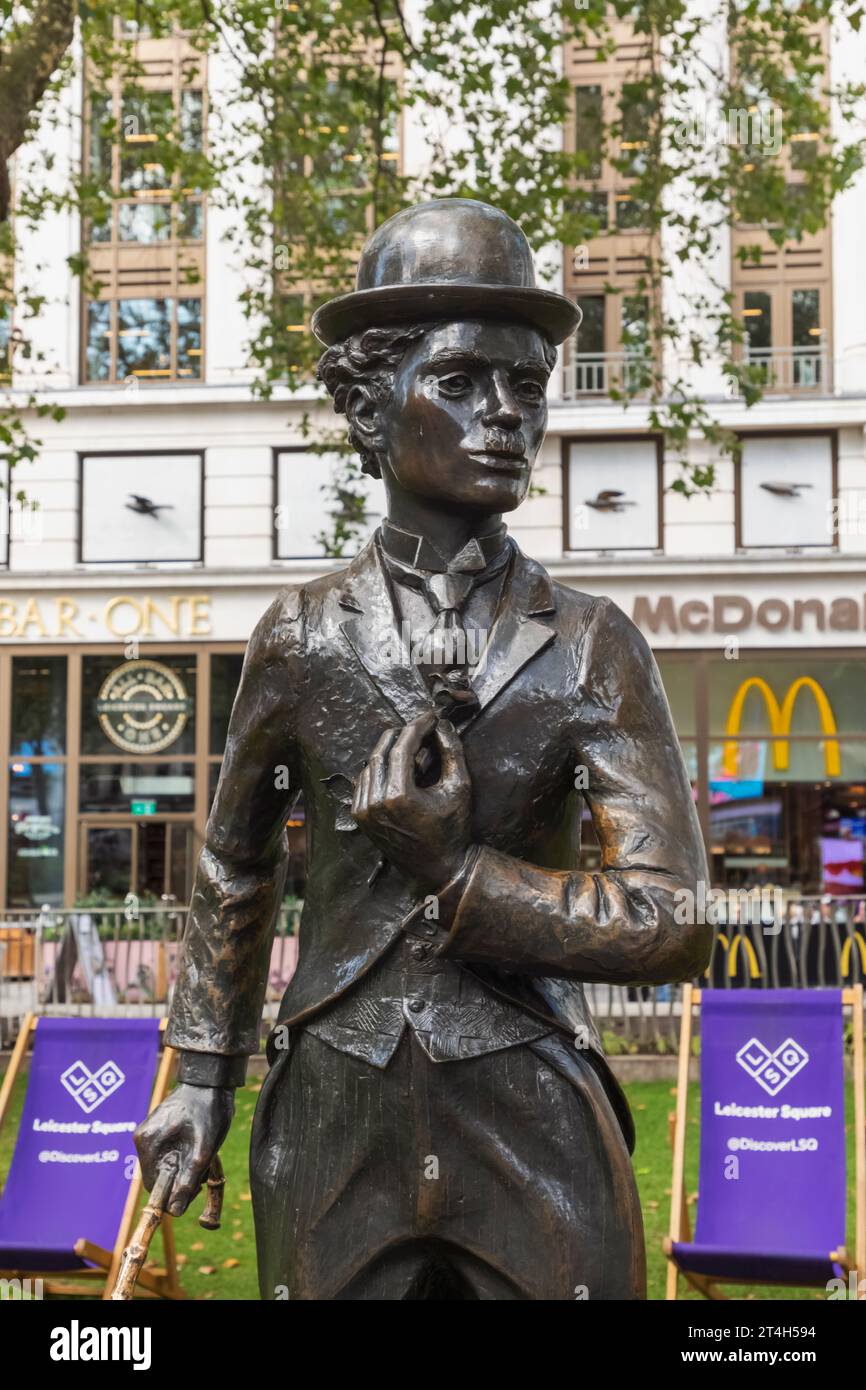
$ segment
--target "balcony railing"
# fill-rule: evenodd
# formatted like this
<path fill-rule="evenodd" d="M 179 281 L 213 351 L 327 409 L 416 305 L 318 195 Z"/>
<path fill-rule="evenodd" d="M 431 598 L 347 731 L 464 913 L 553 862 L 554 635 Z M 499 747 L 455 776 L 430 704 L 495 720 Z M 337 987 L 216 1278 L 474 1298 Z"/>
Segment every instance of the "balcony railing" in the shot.
<path fill-rule="evenodd" d="M 745 351 L 745 361 L 750 367 L 758 367 L 764 391 L 778 393 L 797 393 L 804 392 L 827 393 L 832 389 L 831 374 L 831 361 L 828 355 L 825 341 L 822 337 L 813 347 L 775 348 L 758 349 L 747 347 Z"/>
<path fill-rule="evenodd" d="M 639 398 L 647 393 L 652 382 L 653 364 L 651 355 L 637 350 L 611 353 L 587 353 L 575 351 L 569 343 L 566 348 L 563 383 L 563 399 L 572 401 L 610 395 L 611 391 Z M 770 394 L 829 394 L 832 390 L 832 361 L 823 338 L 813 347 L 759 349 L 744 347 L 744 362 L 756 370 L 763 390 Z"/>
<path fill-rule="evenodd" d="M 563 398 L 569 400 L 608 395 L 613 390 L 629 396 L 645 394 L 649 388 L 652 376 L 652 361 L 649 354 L 639 351 L 608 353 L 585 353 L 573 351 L 570 346 L 565 356 Z"/>

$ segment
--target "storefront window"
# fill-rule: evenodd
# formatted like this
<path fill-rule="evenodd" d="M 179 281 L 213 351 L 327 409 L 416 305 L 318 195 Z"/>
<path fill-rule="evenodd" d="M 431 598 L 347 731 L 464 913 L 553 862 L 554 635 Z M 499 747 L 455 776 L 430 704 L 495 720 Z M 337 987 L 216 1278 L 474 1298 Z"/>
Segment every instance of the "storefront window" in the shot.
<path fill-rule="evenodd" d="M 120 749 L 127 754 L 192 754 L 195 750 L 196 657 L 190 654 L 172 655 L 153 659 L 142 656 L 136 660 L 118 661 L 117 656 L 88 656 L 83 659 L 81 710 L 81 753 L 86 754 L 110 754 Z"/>
<path fill-rule="evenodd" d="M 157 763 L 109 763 L 82 763 L 79 778 L 79 808 L 81 812 L 123 812 L 145 815 L 161 812 L 181 812 L 194 810 L 194 764 L 185 762 Z"/>
<path fill-rule="evenodd" d="M 861 661 L 807 658 L 742 658 L 736 661 L 710 661 L 708 668 L 710 734 L 753 735 L 808 735 L 819 737 L 827 733 L 866 734 L 866 664 Z"/>
<path fill-rule="evenodd" d="M 224 751 L 231 711 L 239 683 L 243 662 L 243 653 L 222 654 L 218 653 L 211 657 L 210 728 L 209 750 L 211 754 L 220 754 Z"/>
<path fill-rule="evenodd" d="M 752 658 L 735 662 L 711 661 L 708 670 L 710 742 L 708 799 L 713 877 L 716 882 L 731 887 L 778 886 L 804 896 L 857 894 L 865 889 L 866 841 L 866 663 L 848 659 Z"/>
<path fill-rule="evenodd" d="M 675 728 L 680 739 L 694 737 L 696 732 L 695 705 L 695 662 L 691 659 L 682 660 L 663 654 L 657 654 L 657 663 L 669 704 Z"/>
<path fill-rule="evenodd" d="M 65 769 L 61 763 L 32 763 L 22 758 L 11 763 L 10 770 L 8 844 L 9 870 L 7 898 L 10 906 L 59 906 L 63 903 L 64 861 L 64 815 Z"/>
<path fill-rule="evenodd" d="M 712 792 L 710 816 L 712 873 L 714 881 L 727 887 L 779 887 L 807 896 L 830 895 L 843 897 L 864 892 L 864 848 L 866 844 L 866 783 L 768 782 L 757 784 L 744 783 Z"/>
<path fill-rule="evenodd" d="M 10 753 L 34 756 L 49 756 L 65 753 L 66 722 L 67 661 L 65 657 L 14 657 L 12 663 L 12 720 Z"/>

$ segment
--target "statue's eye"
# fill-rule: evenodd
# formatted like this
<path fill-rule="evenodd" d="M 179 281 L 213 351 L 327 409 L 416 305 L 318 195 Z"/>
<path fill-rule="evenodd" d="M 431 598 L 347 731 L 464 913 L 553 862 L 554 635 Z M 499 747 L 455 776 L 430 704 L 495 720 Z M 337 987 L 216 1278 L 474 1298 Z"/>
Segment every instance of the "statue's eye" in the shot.
<path fill-rule="evenodd" d="M 466 373 L 453 373 L 439 380 L 439 390 L 442 395 L 453 398 L 465 395 L 472 389 L 472 381 Z"/>
<path fill-rule="evenodd" d="M 545 395 L 544 389 L 536 380 L 528 379 L 517 383 L 515 388 L 515 392 L 521 400 L 531 404 L 540 404 Z"/>

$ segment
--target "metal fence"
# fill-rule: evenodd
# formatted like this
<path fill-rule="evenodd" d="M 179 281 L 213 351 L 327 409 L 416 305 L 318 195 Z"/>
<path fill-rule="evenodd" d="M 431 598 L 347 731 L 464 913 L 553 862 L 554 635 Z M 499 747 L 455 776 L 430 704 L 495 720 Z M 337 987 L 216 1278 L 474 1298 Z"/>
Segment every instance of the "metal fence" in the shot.
<path fill-rule="evenodd" d="M 187 913 L 185 906 L 141 909 L 131 916 L 123 907 L 76 911 L 6 912 L 0 920 L 0 1041 L 8 1045 L 28 1010 L 69 1014 L 165 1014 L 176 977 L 180 942 Z M 838 988 L 866 981 L 866 900 L 856 897 L 788 898 L 779 912 L 763 920 L 733 919 L 715 923 L 710 966 L 698 984 L 719 988 Z M 681 986 L 587 986 L 588 1001 L 610 1051 L 666 1052 L 677 1047 L 681 997 Z M 272 1019 L 296 965 L 300 907 L 290 907 L 280 912 L 268 973 L 265 1018 Z"/>

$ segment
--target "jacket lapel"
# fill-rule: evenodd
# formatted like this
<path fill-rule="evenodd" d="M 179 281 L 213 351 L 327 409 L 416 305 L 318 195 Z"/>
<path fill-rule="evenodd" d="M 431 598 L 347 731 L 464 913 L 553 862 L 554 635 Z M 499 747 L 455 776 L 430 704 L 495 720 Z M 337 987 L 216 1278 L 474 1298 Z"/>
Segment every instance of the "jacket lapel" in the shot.
<path fill-rule="evenodd" d="M 541 566 L 529 559 L 516 547 L 510 575 L 504 590 L 495 622 L 472 683 L 479 700 L 479 710 L 468 723 L 476 721 L 523 668 L 554 641 L 556 636 L 554 628 L 536 619 L 555 613 L 555 601 L 550 579 Z"/>
<path fill-rule="evenodd" d="M 370 541 L 349 568 L 337 602 L 351 615 L 339 623 L 344 638 L 378 691 L 405 723 L 429 709 L 431 700 L 422 676 L 412 659 L 399 629 L 390 583 L 374 540 Z M 526 665 L 555 640 L 555 629 L 538 619 L 556 612 L 551 580 L 541 566 L 526 557 L 514 544 L 514 555 L 491 633 L 472 683 L 479 700 L 479 710 L 462 728 L 474 723 Z"/>
<path fill-rule="evenodd" d="M 421 674 L 411 659 L 398 625 L 389 581 L 381 562 L 375 540 L 370 540 L 350 567 L 338 600 L 340 607 L 354 614 L 340 623 L 342 634 L 376 688 L 403 722 L 408 723 L 430 708 L 430 699 Z"/>

